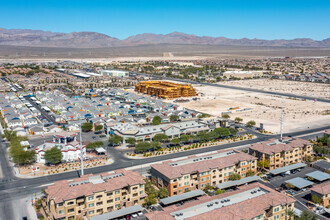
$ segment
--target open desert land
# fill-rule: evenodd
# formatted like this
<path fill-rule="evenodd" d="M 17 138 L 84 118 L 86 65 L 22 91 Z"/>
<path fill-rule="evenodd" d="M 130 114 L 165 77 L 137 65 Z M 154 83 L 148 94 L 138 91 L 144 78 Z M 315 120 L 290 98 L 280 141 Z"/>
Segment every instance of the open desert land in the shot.
<path fill-rule="evenodd" d="M 297 95 L 308 96 L 317 98 L 321 98 L 330 99 L 330 85 L 328 84 L 317 83 L 307 82 L 302 82 L 282 80 L 260 79 L 256 79 L 252 80 L 241 80 L 221 82 L 217 83 L 226 85 L 257 89 L 267 91 L 286 93 Z"/>
<path fill-rule="evenodd" d="M 223 112 L 228 112 L 230 108 L 236 108 L 236 110 L 232 110 L 229 114 L 232 119 L 239 117 L 243 119 L 243 123 L 252 120 L 256 121 L 258 127 L 260 123 L 263 123 L 265 130 L 274 133 L 279 133 L 280 129 L 281 107 L 281 102 L 282 98 L 279 96 L 270 95 L 259 93 L 209 86 L 193 84 L 199 94 L 200 100 L 181 103 L 175 103 L 187 108 L 210 114 L 214 116 L 221 116 Z M 283 97 L 283 106 L 284 112 L 283 123 L 283 132 L 290 132 L 330 125 L 330 104 L 326 103 L 291 99 L 287 97 Z M 250 110 L 242 111 L 246 108 Z M 174 100 L 169 101 L 173 102 Z"/>

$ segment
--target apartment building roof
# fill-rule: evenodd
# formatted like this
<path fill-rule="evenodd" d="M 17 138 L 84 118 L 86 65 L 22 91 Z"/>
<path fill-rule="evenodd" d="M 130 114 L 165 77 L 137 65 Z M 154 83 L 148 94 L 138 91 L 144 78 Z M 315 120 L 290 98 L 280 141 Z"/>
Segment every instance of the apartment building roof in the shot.
<path fill-rule="evenodd" d="M 204 172 L 209 170 L 215 168 L 221 169 L 227 167 L 232 166 L 241 161 L 247 161 L 256 160 L 257 158 L 253 156 L 234 150 L 221 150 L 214 154 L 208 154 L 201 156 L 191 156 L 186 159 L 175 161 L 166 161 L 161 164 L 157 164 L 150 166 L 156 170 L 169 179 L 177 178 L 183 175 L 195 172 Z"/>
<path fill-rule="evenodd" d="M 328 194 L 330 194 L 330 181 L 329 181 L 316 185 L 315 185 L 310 189 L 313 191 L 323 195 Z"/>
<path fill-rule="evenodd" d="M 164 211 L 158 211 L 145 214 L 149 220 L 188 219 L 192 220 L 209 219 L 232 219 L 236 220 L 249 219 L 264 214 L 266 209 L 276 206 L 294 202 L 295 200 L 268 187 L 259 183 L 253 183 L 253 184 L 241 186 L 238 190 L 225 193 L 211 197 L 207 196 L 199 197 L 197 200 L 190 202 L 178 207 L 174 205 L 164 208 Z"/>
<path fill-rule="evenodd" d="M 250 149 L 261 152 L 266 154 L 271 155 L 275 153 L 279 153 L 285 151 L 290 151 L 298 147 L 302 147 L 306 145 L 310 145 L 310 142 L 306 140 L 298 138 L 293 139 L 287 138 L 281 142 L 277 139 L 269 139 L 271 140 L 265 142 L 257 143 L 251 145 Z"/>
<path fill-rule="evenodd" d="M 79 197 L 91 195 L 97 192 L 106 191 L 111 191 L 115 190 L 120 189 L 127 186 L 139 184 L 144 184 L 144 177 L 137 172 L 122 169 L 111 172 L 101 174 L 97 175 L 89 174 L 91 175 L 86 175 L 80 178 L 74 179 L 70 181 L 66 180 L 55 182 L 54 185 L 49 186 L 46 190 L 49 199 L 53 199 L 57 203 L 63 202 L 63 201 L 77 198 Z"/>

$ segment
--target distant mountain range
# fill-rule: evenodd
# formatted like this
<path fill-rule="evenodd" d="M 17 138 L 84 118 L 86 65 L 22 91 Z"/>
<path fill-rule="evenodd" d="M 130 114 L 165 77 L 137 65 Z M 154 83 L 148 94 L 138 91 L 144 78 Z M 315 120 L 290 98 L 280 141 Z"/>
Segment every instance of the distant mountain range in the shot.
<path fill-rule="evenodd" d="M 107 35 L 95 32 L 83 32 L 61 33 L 46 31 L 22 29 L 6 29 L 0 28 L 0 45 L 22 46 L 35 47 L 70 48 L 101 48 L 127 46 L 149 45 L 168 44 L 203 45 L 255 46 L 289 47 L 319 47 L 330 48 L 330 37 L 321 41 L 317 41 L 309 38 L 299 38 L 291 40 L 283 40 L 285 39 L 275 40 L 249 39 L 245 38 L 239 39 L 231 39 L 223 37 L 218 37 L 198 36 L 191 34 L 187 34 L 179 32 L 175 32 L 168 34 L 156 34 L 148 33 L 131 36 L 123 40 L 111 37 Z"/>

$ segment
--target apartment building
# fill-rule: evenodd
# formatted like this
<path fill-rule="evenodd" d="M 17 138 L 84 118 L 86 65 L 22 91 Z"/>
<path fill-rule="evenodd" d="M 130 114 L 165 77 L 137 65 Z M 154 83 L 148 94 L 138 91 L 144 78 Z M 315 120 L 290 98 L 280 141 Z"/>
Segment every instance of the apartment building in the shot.
<path fill-rule="evenodd" d="M 291 138 L 287 138 L 280 141 L 277 139 L 271 139 L 266 142 L 256 143 L 251 145 L 249 149 L 249 153 L 254 156 L 258 158 L 258 160 L 268 160 L 270 164 L 269 167 L 270 170 L 285 166 L 296 163 L 301 162 L 305 160 L 306 156 L 311 156 L 313 153 L 313 146 L 309 141 L 298 138 L 293 139 Z"/>
<path fill-rule="evenodd" d="M 329 181 L 313 186 L 311 189 L 311 194 L 312 196 L 315 195 L 319 197 L 322 201 L 321 205 L 325 207 L 326 207 L 330 206 L 330 181 Z"/>
<path fill-rule="evenodd" d="M 135 85 L 135 91 L 146 94 L 155 96 L 166 99 L 170 99 L 184 97 L 188 97 L 195 96 L 197 95 L 196 90 L 197 89 L 193 88 L 190 84 L 180 84 L 164 81 L 143 81 Z"/>
<path fill-rule="evenodd" d="M 256 172 L 257 166 L 257 158 L 253 156 L 234 150 L 223 150 L 212 154 L 208 154 L 201 156 L 192 156 L 182 160 L 174 161 L 166 161 L 160 164 L 152 165 L 151 168 L 151 176 L 152 180 L 157 186 L 166 188 L 169 192 L 169 196 L 178 195 L 191 190 L 199 189 L 203 189 L 208 185 L 215 185 L 229 180 L 229 176 L 234 173 L 240 174 L 242 178 L 246 177 L 249 170 Z"/>
<path fill-rule="evenodd" d="M 260 183 L 255 183 L 241 186 L 235 191 L 230 191 L 214 196 L 203 196 L 179 206 L 174 205 L 165 207 L 162 211 L 158 211 L 147 213 L 146 216 L 148 220 L 168 220 L 175 219 L 179 220 L 184 219 L 196 220 L 217 219 L 244 220 L 256 220 L 260 219 L 277 220 L 289 220 L 295 218 L 287 216 L 287 210 L 294 210 L 294 204 L 295 200 L 268 187 Z"/>
<path fill-rule="evenodd" d="M 55 184 L 50 186 L 46 189 L 47 196 L 46 205 L 52 219 L 61 220 L 81 219 L 87 216 L 87 218 L 131 206 L 137 205 L 142 205 L 146 196 L 145 191 L 145 184 L 144 177 L 139 174 L 138 172 L 125 170 L 123 169 L 97 175 L 88 175 L 72 180 L 66 180 L 55 182 Z"/>

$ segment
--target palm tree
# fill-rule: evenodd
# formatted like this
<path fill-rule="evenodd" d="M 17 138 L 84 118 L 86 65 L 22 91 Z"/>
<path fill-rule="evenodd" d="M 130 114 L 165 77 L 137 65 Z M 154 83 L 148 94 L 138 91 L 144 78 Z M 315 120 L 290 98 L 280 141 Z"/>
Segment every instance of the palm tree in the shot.
<path fill-rule="evenodd" d="M 286 219 L 290 219 L 291 220 L 293 218 L 295 214 L 293 209 L 287 209 L 286 212 Z"/>

